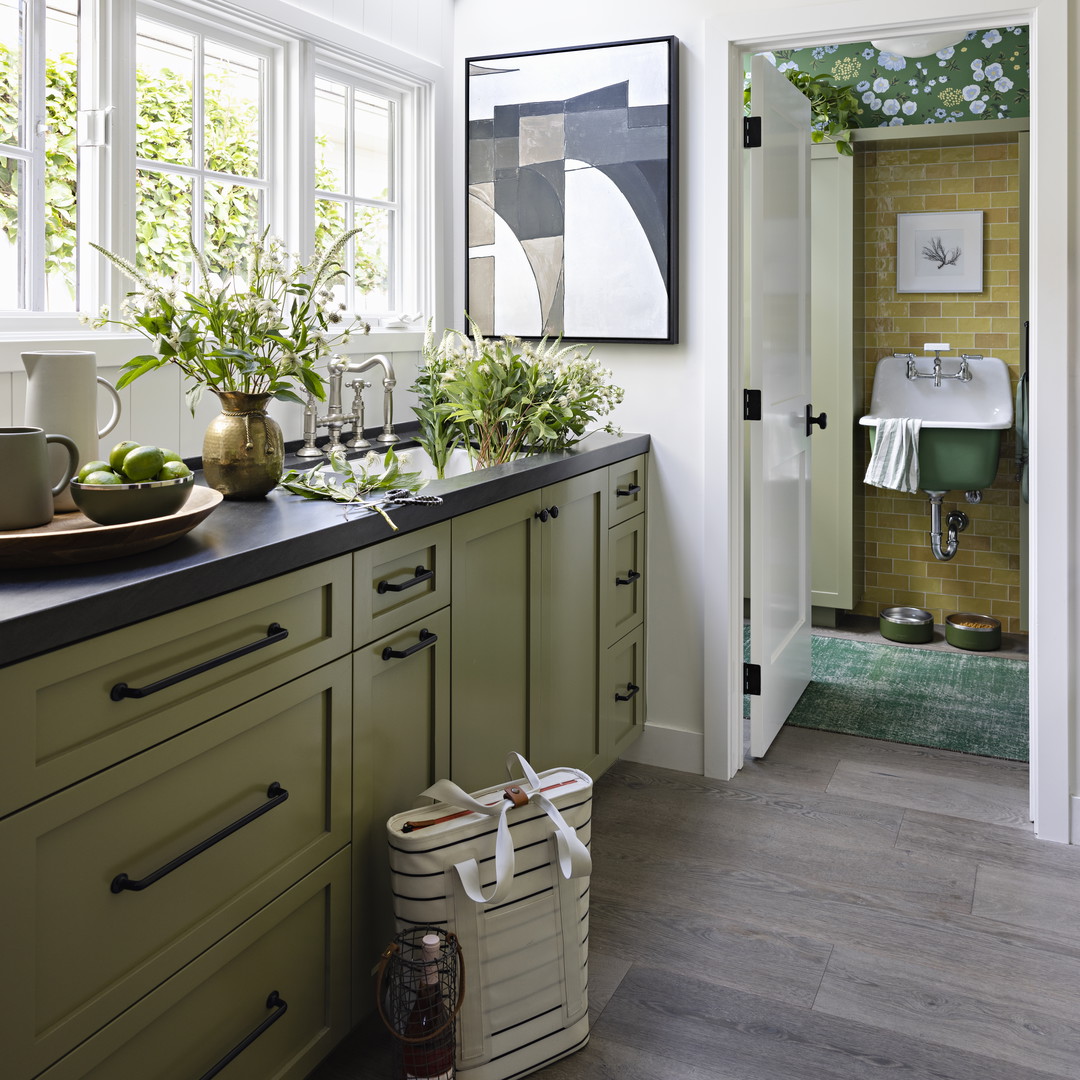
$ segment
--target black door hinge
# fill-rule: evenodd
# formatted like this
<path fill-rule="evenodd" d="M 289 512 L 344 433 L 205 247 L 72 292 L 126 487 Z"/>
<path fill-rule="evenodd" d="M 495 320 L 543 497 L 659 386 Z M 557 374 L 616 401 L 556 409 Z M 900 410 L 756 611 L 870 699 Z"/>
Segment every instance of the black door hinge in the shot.
<path fill-rule="evenodd" d="M 748 663 L 744 663 L 743 668 L 743 694 L 761 696 L 761 669 L 760 665 Z"/>
<path fill-rule="evenodd" d="M 762 401 L 760 389 L 744 389 L 744 420 L 753 421 L 761 421 L 762 417 Z"/>
<path fill-rule="evenodd" d="M 743 129 L 744 139 L 744 148 L 757 148 L 762 146 L 762 122 L 760 116 L 751 116 L 749 117 L 744 117 Z"/>

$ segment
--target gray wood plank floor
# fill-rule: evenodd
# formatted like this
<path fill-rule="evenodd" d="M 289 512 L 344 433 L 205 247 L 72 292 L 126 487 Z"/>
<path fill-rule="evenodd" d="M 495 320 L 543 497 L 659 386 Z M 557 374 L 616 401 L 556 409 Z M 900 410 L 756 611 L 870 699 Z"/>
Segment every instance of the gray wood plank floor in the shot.
<path fill-rule="evenodd" d="M 594 800 L 590 946 L 591 1041 L 584 1050 L 542 1071 L 549 1080 L 864 1080 L 875 1077 L 911 1080 L 1039 1080 L 1080 1077 L 1080 849 L 1038 841 L 1027 821 L 1027 766 L 798 728 L 784 728 L 766 758 L 750 762 L 731 783 L 622 762 L 597 781 Z M 317 1080 L 373 1080 L 391 1077 L 386 1035 L 374 1022 L 361 1027 L 312 1075 Z"/>

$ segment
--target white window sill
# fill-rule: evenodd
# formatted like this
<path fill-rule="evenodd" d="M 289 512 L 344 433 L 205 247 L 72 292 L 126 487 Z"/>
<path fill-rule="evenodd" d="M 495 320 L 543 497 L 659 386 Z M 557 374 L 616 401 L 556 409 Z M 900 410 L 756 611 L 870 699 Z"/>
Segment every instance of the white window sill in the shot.
<path fill-rule="evenodd" d="M 132 357 L 152 351 L 149 341 L 139 335 L 99 332 L 84 330 L 43 333 L 22 332 L 0 333 L 0 372 L 22 372 L 24 368 L 21 359 L 22 351 L 86 350 L 95 352 L 99 368 L 118 368 Z M 350 355 L 360 355 L 383 352 L 417 352 L 422 348 L 424 332 L 415 328 L 395 329 L 374 328 L 370 334 L 353 337 L 346 348 L 339 350 Z"/>

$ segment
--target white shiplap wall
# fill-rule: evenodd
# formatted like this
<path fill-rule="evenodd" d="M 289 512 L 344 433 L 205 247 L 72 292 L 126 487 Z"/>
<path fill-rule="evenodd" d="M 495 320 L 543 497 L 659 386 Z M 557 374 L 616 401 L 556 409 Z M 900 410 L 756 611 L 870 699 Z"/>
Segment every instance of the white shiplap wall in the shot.
<path fill-rule="evenodd" d="M 203 431 L 218 410 L 213 394 L 205 395 L 193 418 L 185 403 L 183 386 L 176 368 L 168 367 L 145 376 L 120 392 L 121 417 L 117 427 L 102 439 L 98 451 L 107 451 L 117 442 L 127 439 L 175 449 L 184 457 L 200 456 Z M 350 352 L 357 357 L 380 351 L 390 357 L 399 384 L 394 396 L 394 418 L 397 425 L 414 420 L 411 408 L 414 397 L 407 389 L 414 380 L 419 359 L 419 335 L 410 333 L 369 350 Z M 18 426 L 25 423 L 26 374 L 20 369 L 0 373 L 0 426 Z M 286 441 L 302 437 L 302 410 L 299 405 L 283 402 L 272 402 L 270 412 L 282 427 Z M 366 426 L 371 427 L 382 424 L 382 389 L 377 370 L 365 373 L 364 378 L 375 383 L 365 394 Z M 110 400 L 102 389 L 98 402 L 99 423 L 103 425 L 111 414 Z M 98 374 L 115 384 L 121 368 L 98 362 Z M 351 392 L 346 391 L 345 406 L 351 403 Z M 318 441 L 324 441 L 326 433 L 323 428 Z M 95 455 L 82 453 L 83 460 Z"/>

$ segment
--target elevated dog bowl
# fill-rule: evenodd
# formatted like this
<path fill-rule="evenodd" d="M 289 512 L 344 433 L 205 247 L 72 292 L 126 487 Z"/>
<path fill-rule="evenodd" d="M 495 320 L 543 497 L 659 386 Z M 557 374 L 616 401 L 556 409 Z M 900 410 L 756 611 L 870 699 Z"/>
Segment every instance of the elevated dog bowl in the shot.
<path fill-rule="evenodd" d="M 971 613 L 955 613 L 947 616 L 945 622 L 947 642 L 957 648 L 975 651 L 991 651 L 1001 648 L 1001 625 L 999 620 L 990 616 Z"/>
<path fill-rule="evenodd" d="M 900 606 L 883 609 L 880 615 L 879 625 L 882 636 L 891 641 L 908 644 L 924 644 L 930 642 L 933 636 L 933 616 L 929 611 L 915 607 Z"/>

